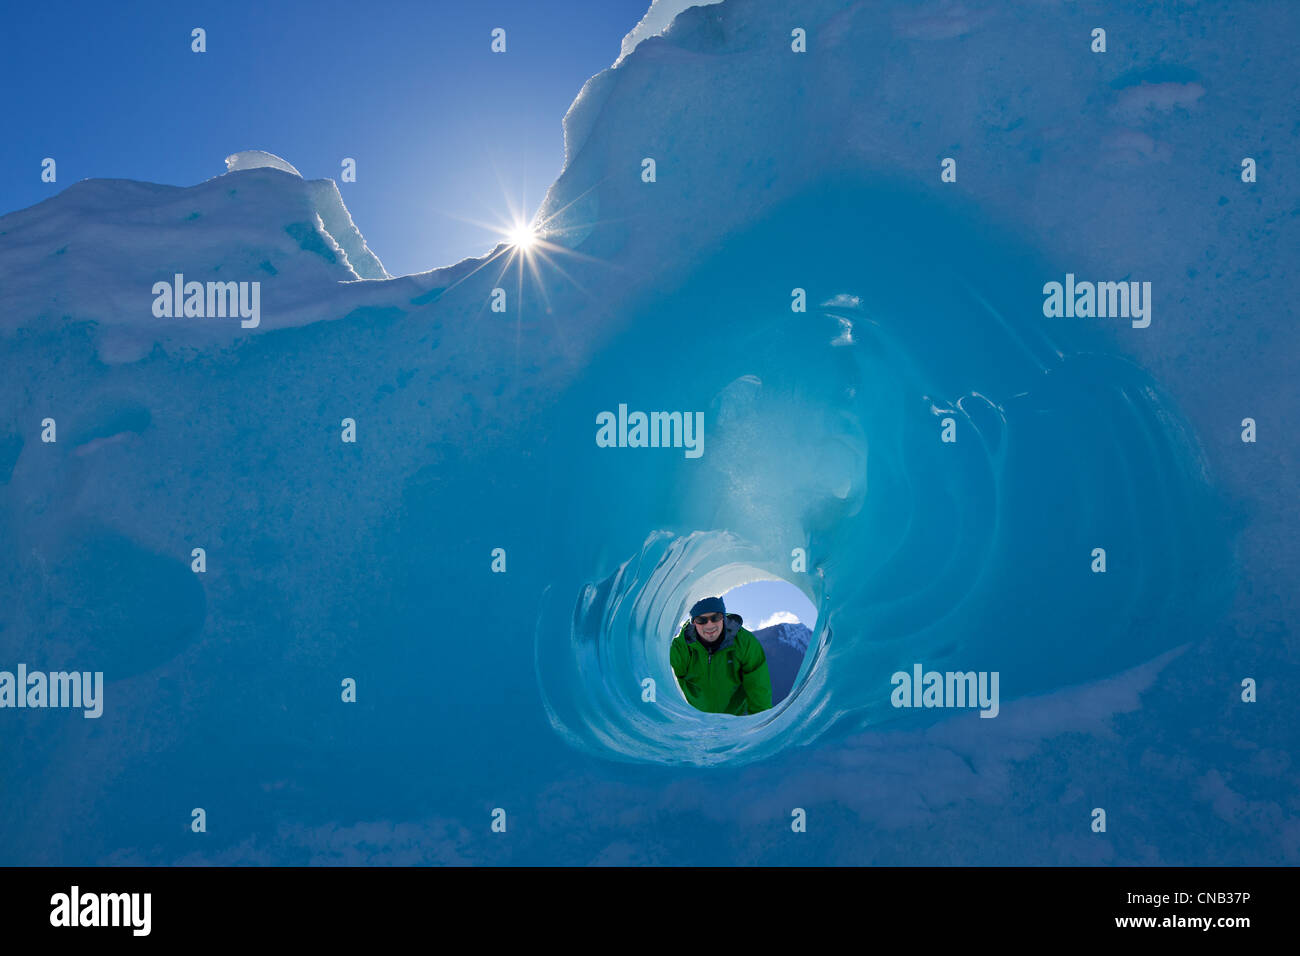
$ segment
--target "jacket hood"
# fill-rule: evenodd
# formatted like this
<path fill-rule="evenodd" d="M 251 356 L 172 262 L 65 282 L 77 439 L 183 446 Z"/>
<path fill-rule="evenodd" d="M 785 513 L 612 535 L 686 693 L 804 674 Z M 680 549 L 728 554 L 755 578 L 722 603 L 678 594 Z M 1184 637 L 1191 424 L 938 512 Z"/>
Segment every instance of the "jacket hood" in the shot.
<path fill-rule="evenodd" d="M 721 649 L 735 643 L 736 636 L 742 625 L 744 619 L 738 614 L 729 612 L 726 616 L 724 623 L 723 637 L 717 649 Z M 699 642 L 699 638 L 693 621 L 688 620 L 684 627 L 683 632 L 686 642 Z"/>

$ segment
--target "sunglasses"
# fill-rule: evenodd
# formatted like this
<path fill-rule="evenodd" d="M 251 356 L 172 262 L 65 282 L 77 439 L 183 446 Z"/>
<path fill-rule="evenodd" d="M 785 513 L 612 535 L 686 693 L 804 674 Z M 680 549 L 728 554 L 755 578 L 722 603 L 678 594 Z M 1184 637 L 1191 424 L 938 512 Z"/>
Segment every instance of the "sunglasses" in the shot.
<path fill-rule="evenodd" d="M 694 618 L 694 624 L 699 625 L 713 623 L 717 623 L 723 619 L 723 615 L 715 612 L 714 614 L 706 615 Z"/>

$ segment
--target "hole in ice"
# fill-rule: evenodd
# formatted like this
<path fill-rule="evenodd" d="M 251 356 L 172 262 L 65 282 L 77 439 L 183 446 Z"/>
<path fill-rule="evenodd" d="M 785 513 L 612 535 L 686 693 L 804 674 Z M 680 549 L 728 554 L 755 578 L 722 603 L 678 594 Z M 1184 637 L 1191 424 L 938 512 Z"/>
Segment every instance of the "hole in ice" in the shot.
<path fill-rule="evenodd" d="M 674 631 L 669 659 L 682 697 L 699 711 L 718 714 L 753 715 L 776 705 L 790 695 L 811 643 L 817 612 L 808 597 L 790 582 L 778 580 L 756 580 L 730 588 L 720 595 L 703 595 L 723 600 L 723 610 L 704 612 L 693 621 L 688 615 Z"/>

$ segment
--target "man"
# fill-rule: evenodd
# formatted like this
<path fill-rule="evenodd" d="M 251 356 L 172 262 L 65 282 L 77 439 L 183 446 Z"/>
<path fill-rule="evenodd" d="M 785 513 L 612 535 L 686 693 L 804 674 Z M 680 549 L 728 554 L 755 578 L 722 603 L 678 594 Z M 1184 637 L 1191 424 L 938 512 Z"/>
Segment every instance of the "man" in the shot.
<path fill-rule="evenodd" d="M 756 637 L 741 626 L 742 618 L 736 614 L 727 614 L 722 597 L 708 597 L 697 602 L 691 609 L 691 618 L 673 640 L 670 649 L 671 666 L 687 701 L 701 711 L 737 715 L 754 714 L 772 707 L 772 688 L 765 653 Z"/>

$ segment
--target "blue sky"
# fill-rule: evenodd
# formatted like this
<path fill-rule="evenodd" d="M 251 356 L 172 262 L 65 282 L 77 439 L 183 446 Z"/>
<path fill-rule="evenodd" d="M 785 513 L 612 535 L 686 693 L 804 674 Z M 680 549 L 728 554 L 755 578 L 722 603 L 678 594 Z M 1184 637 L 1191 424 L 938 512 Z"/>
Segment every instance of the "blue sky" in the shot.
<path fill-rule="evenodd" d="M 563 115 L 587 78 L 614 63 L 623 37 L 645 13 L 649 0 L 438 0 L 366 3 L 277 0 L 273 3 L 51 3 L 10 5 L 0 37 L 0 76 L 5 102 L 0 151 L 0 214 L 33 205 L 85 178 L 123 178 L 188 186 L 224 172 L 223 157 L 242 149 L 263 149 L 284 157 L 308 178 L 339 178 L 342 157 L 357 159 L 358 181 L 339 185 L 361 233 L 392 274 L 422 271 L 486 252 L 496 244 L 494 233 L 465 221 L 504 222 L 511 207 L 533 213 L 563 165 Z M 48 155 L 58 162 L 58 182 L 40 182 L 40 163 Z M 193 27 L 207 30 L 207 53 L 190 52 Z M 507 53 L 491 53 L 491 30 L 507 30 Z"/>
<path fill-rule="evenodd" d="M 813 605 L 801 591 L 792 584 L 782 581 L 758 581 L 737 587 L 723 596 L 728 611 L 740 614 L 744 620 L 746 627 L 752 631 L 768 625 L 793 618 L 811 627 L 815 625 L 816 611 Z M 773 620 L 773 616 L 782 612 L 783 616 Z"/>

